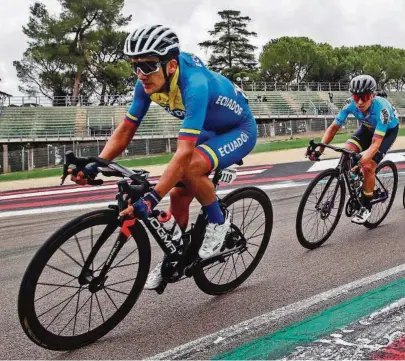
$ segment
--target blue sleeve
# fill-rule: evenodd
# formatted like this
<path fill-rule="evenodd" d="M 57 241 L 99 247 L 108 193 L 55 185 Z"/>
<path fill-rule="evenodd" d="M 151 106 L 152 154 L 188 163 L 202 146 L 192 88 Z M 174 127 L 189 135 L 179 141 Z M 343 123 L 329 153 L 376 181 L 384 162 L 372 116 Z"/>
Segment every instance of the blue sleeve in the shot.
<path fill-rule="evenodd" d="M 142 120 L 149 108 L 151 101 L 149 95 L 146 94 L 141 83 L 140 84 L 139 79 L 136 83 L 134 93 L 134 98 L 132 103 L 128 110 L 127 115 L 126 113 L 125 121 L 135 125 L 138 128 Z"/>
<path fill-rule="evenodd" d="M 354 103 L 353 102 L 351 98 L 348 98 L 343 105 L 341 110 L 340 111 L 337 115 L 334 121 L 337 125 L 342 126 L 346 120 L 349 114 L 353 114 L 353 112 L 352 108 Z"/>
<path fill-rule="evenodd" d="M 206 116 L 208 106 L 209 98 L 208 94 L 209 90 L 207 78 L 200 72 L 196 72 L 185 79 L 186 83 L 183 90 L 182 95 L 185 111 L 185 115 L 178 139 L 181 140 L 186 140 L 197 141 L 199 135 L 203 127 Z"/>

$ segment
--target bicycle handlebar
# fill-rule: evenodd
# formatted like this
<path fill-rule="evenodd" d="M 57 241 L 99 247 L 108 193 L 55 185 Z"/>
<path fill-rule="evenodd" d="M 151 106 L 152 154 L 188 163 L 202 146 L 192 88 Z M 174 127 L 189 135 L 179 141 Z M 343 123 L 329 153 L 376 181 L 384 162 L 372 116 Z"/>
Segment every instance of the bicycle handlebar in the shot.
<path fill-rule="evenodd" d="M 146 179 L 150 172 L 143 170 L 132 170 L 126 167 L 105 159 L 97 157 L 76 157 L 72 151 L 65 152 L 65 161 L 63 169 L 63 174 L 61 178 L 61 186 L 68 175 L 68 170 L 71 165 L 75 166 L 72 172 L 73 175 L 77 175 L 77 173 L 83 170 L 89 163 L 95 163 L 100 166 L 98 169 L 104 176 L 113 176 L 125 178 L 126 177 L 132 179 L 132 184 L 130 185 L 125 181 L 120 184 L 120 190 L 128 194 L 132 197 L 134 195 L 142 195 L 150 190 L 151 185 Z M 102 185 L 103 180 L 88 177 L 88 184 L 93 185 Z"/>
<path fill-rule="evenodd" d="M 336 147 L 328 144 L 322 143 L 316 143 L 313 138 L 309 141 L 309 145 L 307 148 L 307 155 L 308 155 L 315 151 L 316 147 L 320 146 L 323 147 L 331 149 L 337 152 L 348 154 L 356 163 L 360 161 L 362 155 L 358 153 L 347 149 L 346 148 Z"/>

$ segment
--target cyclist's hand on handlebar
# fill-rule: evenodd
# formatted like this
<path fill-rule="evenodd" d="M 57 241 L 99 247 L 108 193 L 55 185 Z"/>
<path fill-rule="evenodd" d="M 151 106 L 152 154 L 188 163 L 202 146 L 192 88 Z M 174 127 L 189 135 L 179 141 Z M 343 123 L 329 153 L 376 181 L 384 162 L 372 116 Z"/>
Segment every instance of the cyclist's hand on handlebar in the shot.
<path fill-rule="evenodd" d="M 120 216 L 124 216 L 128 215 L 131 218 L 135 217 L 142 220 L 147 219 L 156 205 L 160 202 L 161 198 L 159 194 L 153 190 L 145 196 L 138 199 L 133 205 L 131 200 L 128 201 L 128 207 L 124 210 L 120 212 Z"/>
<path fill-rule="evenodd" d="M 134 218 L 135 217 L 139 219 L 144 220 L 148 218 L 152 211 L 152 207 L 149 201 L 145 200 L 142 196 L 138 201 L 137 200 L 133 206 L 131 200 L 128 201 L 128 207 L 122 211 L 118 214 L 122 217 L 127 216 L 130 218 Z"/>
<path fill-rule="evenodd" d="M 134 218 L 134 208 L 130 199 L 128 202 L 128 207 L 122 211 L 121 211 L 119 215 L 122 217 L 128 216 L 130 218 Z"/>
<path fill-rule="evenodd" d="M 308 158 L 312 161 L 318 161 L 320 157 L 323 154 L 320 151 L 316 150 L 312 152 L 311 151 L 308 155 Z"/>
<path fill-rule="evenodd" d="M 73 170 L 74 169 L 70 169 L 69 168 L 68 173 L 71 174 L 71 181 L 74 182 L 79 185 L 84 185 L 88 184 L 88 180 L 87 178 L 82 171 L 78 172 L 75 176 Z"/>
<path fill-rule="evenodd" d="M 86 166 L 83 170 L 76 173 L 75 169 L 69 169 L 68 172 L 71 176 L 71 181 L 75 182 L 76 184 L 83 185 L 90 184 L 89 179 L 94 180 L 98 173 L 97 166 L 97 164 L 93 163 L 92 165 Z"/>

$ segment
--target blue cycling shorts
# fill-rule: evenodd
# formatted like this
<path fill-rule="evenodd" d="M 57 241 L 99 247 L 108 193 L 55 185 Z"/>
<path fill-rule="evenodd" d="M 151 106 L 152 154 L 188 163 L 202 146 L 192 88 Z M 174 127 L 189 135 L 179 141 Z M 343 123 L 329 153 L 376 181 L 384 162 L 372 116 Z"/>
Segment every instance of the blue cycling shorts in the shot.
<path fill-rule="evenodd" d="M 234 128 L 222 131 L 224 132 L 202 130 L 196 144 L 196 151 L 204 157 L 210 170 L 223 169 L 241 160 L 253 150 L 257 140 L 257 127 L 256 122 L 252 114 L 250 113 L 241 124 Z"/>
<path fill-rule="evenodd" d="M 369 148 L 372 143 L 373 135 L 374 137 L 374 129 L 370 129 L 363 125 L 361 125 L 351 137 L 347 142 L 353 144 L 357 147 L 358 151 L 361 152 Z M 399 129 L 398 125 L 394 128 L 388 129 L 385 135 L 381 145 L 378 151 L 373 158 L 376 164 L 379 164 L 396 139 Z"/>

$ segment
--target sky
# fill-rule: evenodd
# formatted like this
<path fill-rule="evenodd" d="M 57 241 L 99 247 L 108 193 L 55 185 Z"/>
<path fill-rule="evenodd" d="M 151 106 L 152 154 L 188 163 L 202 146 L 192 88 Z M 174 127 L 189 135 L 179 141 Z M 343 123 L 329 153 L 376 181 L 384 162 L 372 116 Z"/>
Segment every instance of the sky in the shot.
<path fill-rule="evenodd" d="M 248 30 L 257 32 L 258 36 L 251 41 L 258 48 L 255 54 L 259 55 L 261 49 L 269 40 L 285 36 L 306 36 L 317 42 L 326 42 L 336 47 L 377 44 L 405 48 L 405 0 L 399 0 L 268 0 L 230 0 L 126 0 L 123 12 L 125 16 L 132 14 L 132 21 L 124 30 L 130 31 L 144 24 L 163 24 L 171 27 L 177 32 L 183 50 L 194 53 L 206 61 L 209 55 L 196 44 L 210 38 L 208 32 L 219 19 L 218 11 L 229 9 L 241 11 L 241 15 L 251 17 Z M 1 77 L 0 90 L 16 96 L 22 95 L 18 90 L 18 80 L 15 69 L 11 63 L 15 60 L 21 60 L 27 45 L 27 38 L 22 32 L 22 26 L 27 24 L 29 17 L 29 5 L 35 2 L 33 0 L 0 0 L 0 79 Z M 42 0 L 51 14 L 57 15 L 60 11 L 59 0 Z"/>

